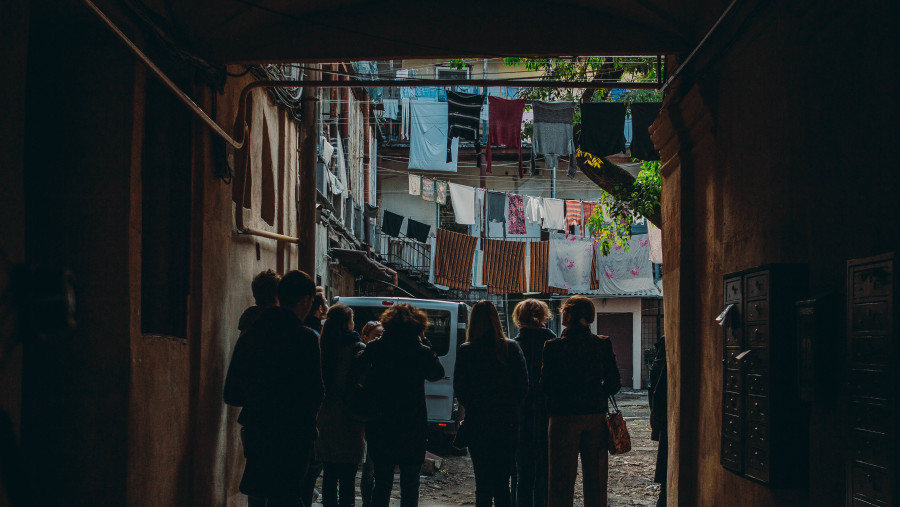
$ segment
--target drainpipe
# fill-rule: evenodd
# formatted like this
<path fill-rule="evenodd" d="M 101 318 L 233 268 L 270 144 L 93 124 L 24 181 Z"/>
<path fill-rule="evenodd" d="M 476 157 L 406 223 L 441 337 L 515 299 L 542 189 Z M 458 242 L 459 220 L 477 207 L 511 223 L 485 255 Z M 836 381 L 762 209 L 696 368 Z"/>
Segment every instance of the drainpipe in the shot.
<path fill-rule="evenodd" d="M 319 117 L 318 96 L 318 88 L 304 86 L 301 99 L 302 103 L 302 116 L 300 128 L 300 154 L 298 206 L 298 268 L 314 277 L 316 267 L 315 220 L 317 193 L 316 184 L 317 149 L 319 140 L 318 121 Z M 311 71 L 311 78 L 317 78 L 318 71 Z"/>

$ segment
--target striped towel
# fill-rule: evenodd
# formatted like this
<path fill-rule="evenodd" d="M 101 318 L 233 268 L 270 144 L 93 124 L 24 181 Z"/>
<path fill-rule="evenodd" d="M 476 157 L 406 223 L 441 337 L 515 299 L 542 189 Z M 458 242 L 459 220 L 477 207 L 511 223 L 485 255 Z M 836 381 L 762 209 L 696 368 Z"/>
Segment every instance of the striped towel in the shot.
<path fill-rule="evenodd" d="M 489 294 L 523 293 L 527 290 L 525 274 L 525 242 L 507 241 L 496 239 L 484 239 L 484 254 L 483 279 Z"/>
<path fill-rule="evenodd" d="M 579 227 L 582 223 L 582 202 L 578 200 L 565 200 L 565 209 L 566 223 L 567 227 L 574 225 Z"/>
<path fill-rule="evenodd" d="M 477 245 L 478 238 L 441 229 L 437 229 L 434 260 L 434 269 L 435 283 L 459 290 L 470 290 L 471 283 L 472 267 L 475 249 Z"/>
<path fill-rule="evenodd" d="M 536 241 L 530 243 L 530 258 L 531 262 L 530 267 L 530 286 L 529 290 L 532 292 L 561 294 L 565 295 L 569 292 L 563 288 L 549 287 L 549 274 L 548 270 L 549 252 L 549 241 Z"/>

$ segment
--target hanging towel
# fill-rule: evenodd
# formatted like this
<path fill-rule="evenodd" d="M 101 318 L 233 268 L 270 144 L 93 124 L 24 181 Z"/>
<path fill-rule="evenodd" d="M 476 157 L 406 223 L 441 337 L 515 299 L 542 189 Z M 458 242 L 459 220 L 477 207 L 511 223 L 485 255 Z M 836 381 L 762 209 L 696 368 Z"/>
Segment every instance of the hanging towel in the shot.
<path fill-rule="evenodd" d="M 472 265 L 478 238 L 441 229 L 438 229 L 435 245 L 434 266 L 434 272 L 435 284 L 446 286 L 459 290 L 469 290 L 471 286 Z"/>
<path fill-rule="evenodd" d="M 578 239 L 577 236 L 553 233 L 550 240 L 550 252 L 548 264 L 549 285 L 566 289 L 570 291 L 583 292 L 590 290 L 590 284 L 593 248 L 591 242 Z"/>
<path fill-rule="evenodd" d="M 431 226 L 408 218 L 407 223 L 407 231 L 406 236 L 422 243 L 427 243 Z"/>
<path fill-rule="evenodd" d="M 530 292 L 547 293 L 566 294 L 568 290 L 549 286 L 548 266 L 549 254 L 549 241 L 537 241 L 529 243 L 530 255 L 530 281 L 529 288 Z"/>
<path fill-rule="evenodd" d="M 596 156 L 606 156 L 623 152 L 625 148 L 624 141 L 625 103 L 583 103 L 581 107 L 581 119 L 582 123 L 580 148 Z"/>
<path fill-rule="evenodd" d="M 543 222 L 543 227 L 552 230 L 562 230 L 566 229 L 564 201 L 559 199 L 547 198 L 543 198 L 542 202 L 543 206 L 542 212 Z"/>
<path fill-rule="evenodd" d="M 542 221 L 542 203 L 540 197 L 526 196 L 526 219 L 530 222 L 540 224 Z"/>
<path fill-rule="evenodd" d="M 628 247 L 627 252 L 624 246 L 613 245 L 608 256 L 603 256 L 598 243 L 595 247 L 597 261 L 596 274 L 599 281 L 599 289 L 605 294 L 631 294 L 640 293 L 658 295 L 659 292 L 653 280 L 652 270 L 650 260 L 650 241 L 647 235 L 635 235 L 626 243 Z"/>
<path fill-rule="evenodd" d="M 383 233 L 393 237 L 398 237 L 400 233 L 400 230 L 404 217 L 396 214 L 389 211 L 385 210 L 383 216 L 381 229 Z"/>
<path fill-rule="evenodd" d="M 522 195 L 510 194 L 508 196 L 509 203 L 508 210 L 508 230 L 510 234 L 517 235 L 522 235 L 526 234 L 525 214 L 524 200 Z"/>
<path fill-rule="evenodd" d="M 332 144 L 328 142 L 323 135 L 321 138 L 322 145 L 321 154 L 323 162 L 326 166 L 330 165 L 334 152 L 335 148 Z"/>
<path fill-rule="evenodd" d="M 573 226 L 579 227 L 582 223 L 582 210 L 581 201 L 577 200 L 566 200 L 565 203 L 566 228 Z"/>
<path fill-rule="evenodd" d="M 488 141 L 486 149 L 487 162 L 486 167 L 486 172 L 491 173 L 491 146 L 506 146 L 510 148 L 516 147 L 518 154 L 518 173 L 520 178 L 524 176 L 522 160 L 521 132 L 522 128 L 522 117 L 525 103 L 525 99 L 519 99 L 509 100 L 491 96 L 488 101 L 490 107 Z"/>
<path fill-rule="evenodd" d="M 487 220 L 495 222 L 506 222 L 507 202 L 507 194 L 503 192 L 487 191 Z"/>
<path fill-rule="evenodd" d="M 452 139 L 457 138 L 464 140 L 478 141 L 478 129 L 483 98 L 479 95 L 447 91 L 448 117 L 448 129 L 446 161 L 451 162 Z M 476 152 L 480 151 L 477 145 Z"/>
<path fill-rule="evenodd" d="M 648 221 L 649 225 L 648 229 L 649 243 L 650 248 L 649 255 L 650 262 L 659 264 L 663 264 L 662 245 L 662 239 L 661 230 L 653 224 Z"/>
<path fill-rule="evenodd" d="M 433 202 L 435 201 L 435 193 L 434 180 L 427 178 L 422 178 L 422 199 L 426 201 Z"/>
<path fill-rule="evenodd" d="M 453 162 L 447 163 L 446 156 L 448 127 L 447 102 L 425 102 L 417 100 L 410 103 L 411 110 L 410 131 L 411 136 L 408 168 L 434 171 L 457 172 L 458 149 L 459 139 L 454 139 L 451 148 Z"/>
<path fill-rule="evenodd" d="M 398 99 L 383 99 L 384 113 L 384 117 L 394 120 L 398 120 L 398 107 L 399 103 Z"/>
<path fill-rule="evenodd" d="M 593 214 L 598 204 L 597 202 L 582 202 L 583 213 L 582 228 L 582 236 L 593 236 L 594 234 L 589 229 L 587 225 L 588 220 Z"/>
<path fill-rule="evenodd" d="M 590 288 L 592 291 L 600 288 L 600 284 L 599 280 L 597 276 L 597 250 L 592 248 L 592 262 L 590 270 Z"/>
<path fill-rule="evenodd" d="M 656 102 L 652 103 L 633 103 L 631 106 L 633 133 L 631 147 L 631 157 L 643 160 L 660 160 L 659 153 L 655 148 L 650 138 L 649 129 L 653 122 L 656 120 L 661 108 L 661 103 Z"/>
<path fill-rule="evenodd" d="M 483 242 L 484 248 L 483 279 L 489 294 L 523 293 L 527 290 L 525 274 L 525 242 L 499 240 L 485 238 Z"/>
<path fill-rule="evenodd" d="M 486 201 L 486 190 L 482 188 L 476 188 L 475 191 L 476 196 L 475 199 L 475 206 L 476 220 L 479 224 L 479 228 L 486 228 L 485 219 L 486 211 L 485 207 Z"/>
<path fill-rule="evenodd" d="M 438 204 L 443 205 L 447 205 L 448 187 L 448 182 L 444 181 L 439 181 L 435 180 L 435 200 Z"/>
<path fill-rule="evenodd" d="M 451 200 L 455 216 L 456 223 L 464 225 L 475 225 L 476 208 L 475 199 L 475 188 L 461 185 L 450 182 L 449 189 Z"/>
<path fill-rule="evenodd" d="M 409 177 L 409 194 L 417 196 L 421 194 L 421 182 L 422 178 L 418 175 L 409 174 L 408 179 Z"/>
<path fill-rule="evenodd" d="M 554 168 L 558 166 L 558 156 L 574 154 L 575 150 L 573 139 L 574 104 L 570 102 L 557 102 L 535 101 L 533 105 L 534 116 L 533 133 L 533 154 L 543 154 L 545 159 L 545 167 Z"/>
<path fill-rule="evenodd" d="M 400 136 L 401 140 L 409 140 L 410 134 L 410 120 L 411 116 L 410 107 L 410 98 L 400 98 L 401 112 L 401 127 Z M 406 88 L 400 89 L 405 90 Z"/>
<path fill-rule="evenodd" d="M 342 190 L 347 190 L 349 181 L 346 164 L 346 159 L 343 148 L 343 141 L 338 137 L 336 144 L 336 155 L 337 161 L 335 165 L 335 174 Z"/>

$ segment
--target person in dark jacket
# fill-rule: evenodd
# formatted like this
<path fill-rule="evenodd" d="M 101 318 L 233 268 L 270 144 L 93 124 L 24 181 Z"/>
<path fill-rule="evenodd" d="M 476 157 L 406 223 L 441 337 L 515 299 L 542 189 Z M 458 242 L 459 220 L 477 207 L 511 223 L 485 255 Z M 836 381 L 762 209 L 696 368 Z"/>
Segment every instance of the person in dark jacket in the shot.
<path fill-rule="evenodd" d="M 413 507 L 418 505 L 419 471 L 424 461 L 427 430 L 427 415 L 423 382 L 440 380 L 444 375 L 444 368 L 433 350 L 422 342 L 422 336 L 429 323 L 424 312 L 408 304 L 395 304 L 387 309 L 380 318 L 385 332 L 380 339 L 370 342 L 362 356 L 364 363 L 370 365 L 366 381 L 372 385 L 379 408 L 379 414 L 366 425 L 367 446 L 374 463 L 375 481 L 373 503 L 375 507 L 385 507 L 389 505 L 395 466 L 400 466 L 401 507 Z"/>
<path fill-rule="evenodd" d="M 325 319 L 329 308 L 326 302 L 325 297 L 323 292 L 319 292 L 320 287 L 317 287 L 317 292 L 313 300 L 312 306 L 309 313 L 303 323 L 318 333 L 316 334 L 321 334 L 323 327 L 322 320 Z"/>
<path fill-rule="evenodd" d="M 668 454 L 667 415 L 667 366 L 664 336 L 656 343 L 656 354 L 649 370 L 650 387 L 648 391 L 650 411 L 651 439 L 659 442 L 654 480 L 661 485 L 657 506 L 662 507 L 666 505 L 667 487 L 667 458 Z"/>
<path fill-rule="evenodd" d="M 372 496 L 374 489 L 374 462 L 372 461 L 367 445 L 365 460 L 363 464 L 360 482 L 360 492 L 363 507 L 370 507 L 372 500 Z M 363 327 L 361 333 L 361 340 L 365 345 L 375 340 L 380 339 L 385 331 L 380 321 L 369 321 Z"/>
<path fill-rule="evenodd" d="M 255 301 L 255 305 L 247 308 L 239 318 L 238 329 L 242 335 L 260 317 L 265 310 L 277 304 L 277 287 L 280 280 L 280 276 L 272 270 L 268 269 L 257 274 L 251 282 L 251 289 Z"/>
<path fill-rule="evenodd" d="M 528 375 L 524 356 L 518 343 L 507 339 L 503 331 L 495 305 L 489 301 L 480 301 L 473 306 L 468 324 L 466 342 L 458 349 L 454 375 L 454 391 L 466 414 L 464 424 L 470 436 L 468 445 L 472 460 L 476 484 L 476 507 L 510 506 L 510 477 L 513 469 L 518 430 L 519 407 L 528 389 Z"/>
<path fill-rule="evenodd" d="M 364 351 L 365 346 L 360 339 L 360 335 L 354 330 L 353 311 L 348 305 L 338 304 L 329 308 L 320 342 L 322 353 L 322 372 L 325 389 L 325 398 L 318 415 L 319 438 L 316 442 L 316 452 L 323 463 L 322 503 L 324 507 L 352 507 L 355 503 L 355 476 L 365 450 L 364 435 L 364 424 L 351 416 L 348 406 L 348 394 L 356 376 L 351 367 L 356 356 Z"/>
<path fill-rule="evenodd" d="M 315 284 L 305 272 L 292 271 L 284 275 L 278 286 L 279 306 L 267 309 L 237 342 L 225 380 L 224 399 L 227 404 L 243 408 L 237 421 L 242 425 L 241 435 L 246 463 L 239 490 L 253 499 L 258 505 L 265 501 L 268 507 L 300 504 L 300 480 L 306 472 L 313 450 L 313 443 L 317 436 L 316 417 L 324 392 L 321 374 L 319 348 L 315 333 L 303 324 L 315 294 Z"/>
<path fill-rule="evenodd" d="M 517 486 L 517 507 L 545 507 L 547 503 L 547 440 L 549 420 L 546 408 L 546 402 L 540 382 L 543 348 L 547 341 L 556 338 L 555 334 L 545 327 L 546 320 L 552 315 L 546 303 L 536 299 L 527 299 L 517 304 L 513 312 L 513 318 L 520 331 L 515 339 L 522 349 L 528 369 L 529 386 L 525 399 L 521 405 L 519 419 L 520 423 L 518 444 L 516 452 Z"/>
<path fill-rule="evenodd" d="M 594 319 L 594 306 L 590 299 L 582 296 L 571 296 L 563 305 L 562 323 L 566 328 L 561 337 L 547 342 L 544 348 L 541 382 L 547 402 L 550 419 L 548 456 L 549 502 L 550 507 L 573 506 L 574 487 L 580 453 L 582 466 L 585 507 L 606 507 L 607 501 L 608 458 L 607 452 L 608 432 L 606 423 L 607 397 L 616 393 L 622 385 L 610 337 L 594 335 L 589 328 Z"/>

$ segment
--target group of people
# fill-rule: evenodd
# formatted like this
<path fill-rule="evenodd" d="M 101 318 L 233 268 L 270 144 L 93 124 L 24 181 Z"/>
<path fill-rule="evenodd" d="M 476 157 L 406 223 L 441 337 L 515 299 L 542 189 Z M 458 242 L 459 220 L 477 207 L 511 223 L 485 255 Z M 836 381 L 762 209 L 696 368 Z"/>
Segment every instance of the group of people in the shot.
<path fill-rule="evenodd" d="M 312 505 L 314 484 L 321 470 L 323 506 L 354 506 L 356 470 L 364 464 L 360 489 L 364 506 L 388 507 L 396 468 L 400 470 L 401 506 L 410 507 L 418 504 L 419 474 L 425 455 L 427 424 L 424 382 L 442 379 L 446 372 L 425 336 L 429 323 L 426 313 L 409 304 L 391 304 L 377 322 L 368 322 L 358 334 L 352 308 L 343 304 L 327 305 L 323 293 L 305 273 L 293 270 L 281 277 L 270 271 L 259 274 L 251 284 L 257 305 L 248 309 L 239 321 L 240 332 L 225 381 L 225 403 L 243 408 L 238 419 L 246 464 L 239 490 L 248 496 L 250 506 Z M 458 348 L 454 374 L 454 391 L 466 414 L 456 439 L 469 448 L 475 474 L 477 506 L 510 506 L 514 497 L 518 506 L 572 506 L 579 454 L 582 462 L 585 506 L 606 506 L 607 463 L 607 398 L 620 390 L 620 376 L 609 337 L 593 334 L 594 306 L 588 298 L 573 295 L 562 306 L 563 333 L 559 338 L 544 325 L 552 313 L 544 302 L 530 298 L 519 303 L 512 314 L 519 331 L 513 340 L 505 336 L 496 307 L 490 301 L 478 301 L 471 310 L 465 343 Z M 361 419 L 351 407 L 351 396 L 362 382 L 377 401 L 376 413 Z"/>

